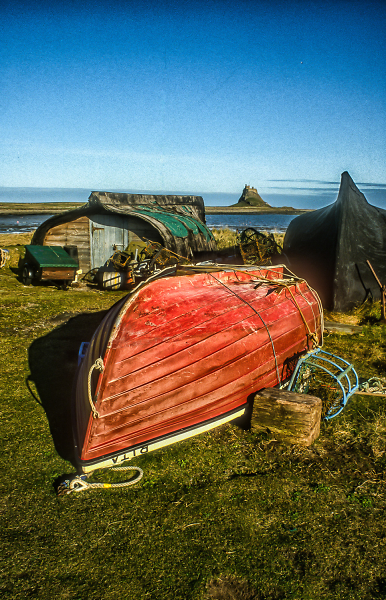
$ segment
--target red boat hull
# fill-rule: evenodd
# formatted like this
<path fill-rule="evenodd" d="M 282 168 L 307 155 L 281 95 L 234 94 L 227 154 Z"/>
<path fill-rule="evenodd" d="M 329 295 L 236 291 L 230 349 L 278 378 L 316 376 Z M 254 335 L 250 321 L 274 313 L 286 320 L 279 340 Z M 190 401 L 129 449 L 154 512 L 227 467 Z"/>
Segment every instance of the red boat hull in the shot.
<path fill-rule="evenodd" d="M 80 465 L 86 472 L 102 464 L 120 462 L 134 455 L 199 432 L 241 414 L 249 396 L 260 389 L 275 386 L 288 376 L 288 361 L 310 348 L 310 332 L 321 338 L 322 316 L 318 297 L 303 280 L 282 286 L 283 268 L 276 268 L 204 273 L 154 280 L 122 300 L 110 310 L 96 332 L 78 373 L 75 389 L 75 436 Z M 87 379 L 94 362 L 99 357 L 103 359 L 104 369 L 99 375 L 95 370 L 91 378 L 91 397 L 99 416 L 93 416 L 88 396 Z"/>

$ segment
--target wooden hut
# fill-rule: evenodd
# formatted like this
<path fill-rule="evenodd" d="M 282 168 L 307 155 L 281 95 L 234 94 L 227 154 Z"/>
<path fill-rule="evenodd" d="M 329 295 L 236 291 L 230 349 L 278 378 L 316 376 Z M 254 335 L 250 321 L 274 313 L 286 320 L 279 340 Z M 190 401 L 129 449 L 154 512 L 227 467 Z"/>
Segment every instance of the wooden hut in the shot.
<path fill-rule="evenodd" d="M 56 215 L 48 219 L 39 226 L 32 239 L 32 244 L 55 246 L 76 246 L 80 269 L 85 273 L 92 269 L 102 267 L 115 250 L 124 250 L 133 243 L 140 242 L 143 237 L 160 244 L 176 253 L 189 258 L 196 252 L 204 250 L 216 250 L 216 243 L 212 234 L 205 224 L 205 212 L 203 200 L 200 196 L 183 196 L 149 195 L 103 192 L 92 192 L 87 203 L 79 208 Z"/>

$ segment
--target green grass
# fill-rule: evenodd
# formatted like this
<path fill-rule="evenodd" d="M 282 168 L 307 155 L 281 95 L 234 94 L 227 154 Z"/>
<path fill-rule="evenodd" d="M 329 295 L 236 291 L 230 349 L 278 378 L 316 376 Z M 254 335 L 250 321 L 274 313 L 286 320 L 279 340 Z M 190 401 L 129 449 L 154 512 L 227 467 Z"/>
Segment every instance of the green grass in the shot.
<path fill-rule="evenodd" d="M 385 520 L 386 408 L 383 398 L 355 395 L 338 418 L 322 425 L 320 438 L 309 448 L 282 445 L 267 433 L 252 433 L 230 425 L 142 457 L 136 462 L 144 471 L 144 478 L 136 487 L 114 490 L 84 492 L 57 498 L 53 484 L 56 478 L 70 471 L 69 396 L 79 342 L 88 339 L 104 311 L 123 294 L 90 290 L 61 291 L 49 286 L 23 287 L 10 267 L 16 267 L 19 249 L 13 246 L 11 264 L 0 271 L 0 323 L 1 345 L 0 404 L 1 423 L 0 534 L 0 590 L 2 599 L 87 599 L 169 600 L 240 599 L 277 600 L 356 599 L 386 598 L 386 524 Z M 385 374 L 386 327 L 366 324 L 361 334 L 326 336 L 324 347 L 353 362 L 362 378 Z M 118 481 L 120 474 L 105 471 L 97 477 L 105 481 Z M 42 405 L 31 396 L 25 382 L 29 375 L 35 380 L 28 382 Z M 368 311 L 374 321 L 379 316 L 378 306 Z"/>

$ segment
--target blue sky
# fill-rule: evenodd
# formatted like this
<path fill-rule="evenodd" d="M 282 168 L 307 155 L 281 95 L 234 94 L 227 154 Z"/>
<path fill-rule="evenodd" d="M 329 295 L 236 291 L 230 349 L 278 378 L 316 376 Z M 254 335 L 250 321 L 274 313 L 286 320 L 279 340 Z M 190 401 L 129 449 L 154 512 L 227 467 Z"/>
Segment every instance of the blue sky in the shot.
<path fill-rule="evenodd" d="M 308 1 L 300 2 L 267 0 L 148 2 L 144 1 L 74 2 L 3 2 L 0 9 L 0 185 L 105 189 L 177 191 L 189 193 L 214 192 L 238 193 L 247 182 L 263 193 L 273 186 L 315 187 L 315 181 L 339 182 L 341 172 L 348 170 L 354 181 L 376 184 L 385 183 L 386 123 L 386 3 L 367 1 Z"/>

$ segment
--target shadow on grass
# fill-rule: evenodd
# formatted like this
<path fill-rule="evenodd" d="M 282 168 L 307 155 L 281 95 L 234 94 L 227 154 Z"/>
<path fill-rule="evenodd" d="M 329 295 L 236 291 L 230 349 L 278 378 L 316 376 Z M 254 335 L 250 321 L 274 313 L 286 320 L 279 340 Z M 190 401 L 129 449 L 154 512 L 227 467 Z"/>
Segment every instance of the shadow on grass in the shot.
<path fill-rule="evenodd" d="M 56 450 L 61 457 L 75 465 L 71 418 L 71 401 L 73 381 L 76 373 L 79 347 L 82 341 L 89 341 L 107 311 L 101 311 L 96 313 L 88 313 L 75 316 L 46 335 L 34 341 L 29 348 L 28 353 L 30 372 L 26 382 L 27 386 L 32 393 L 31 381 L 36 389 L 39 399 L 33 394 L 35 398 L 42 406 L 46 413 Z"/>

